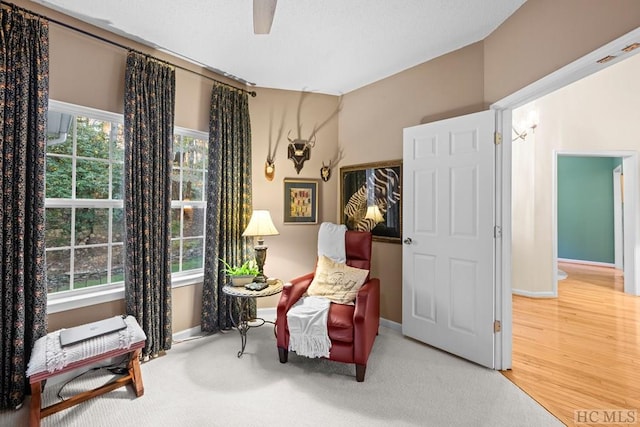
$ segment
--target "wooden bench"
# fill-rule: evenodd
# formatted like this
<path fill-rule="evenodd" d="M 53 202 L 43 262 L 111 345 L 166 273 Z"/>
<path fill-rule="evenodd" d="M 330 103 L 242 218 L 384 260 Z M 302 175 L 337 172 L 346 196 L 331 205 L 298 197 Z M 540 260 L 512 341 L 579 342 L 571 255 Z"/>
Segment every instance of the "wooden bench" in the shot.
<path fill-rule="evenodd" d="M 144 388 L 141 373 L 139 358 L 146 341 L 142 340 L 131 344 L 130 348 L 115 349 L 81 360 L 70 363 L 63 368 L 50 372 L 46 370 L 32 374 L 29 378 L 31 389 L 30 422 L 30 427 L 39 427 L 41 419 L 50 415 L 111 391 L 129 384 L 133 386 L 137 398 L 144 394 Z M 42 399 L 43 381 L 58 375 L 69 372 L 75 369 L 89 366 L 96 363 L 128 354 L 129 358 L 127 367 L 128 373 L 115 380 L 97 388 L 79 393 L 63 401 L 42 408 Z"/>

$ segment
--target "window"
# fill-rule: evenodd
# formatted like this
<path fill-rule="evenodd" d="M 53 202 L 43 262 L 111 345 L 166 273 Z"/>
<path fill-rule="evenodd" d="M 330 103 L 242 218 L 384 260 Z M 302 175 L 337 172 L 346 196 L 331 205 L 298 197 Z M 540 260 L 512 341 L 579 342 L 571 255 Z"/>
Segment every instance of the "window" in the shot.
<path fill-rule="evenodd" d="M 122 116 L 53 102 L 49 110 L 46 154 L 45 227 L 46 261 L 48 292 L 53 293 L 70 291 L 123 282 L 123 242 L 124 230 L 123 199 L 123 169 L 124 141 Z"/>
<path fill-rule="evenodd" d="M 193 272 L 202 270 L 204 266 L 204 245 L 206 202 L 206 188 L 208 155 L 208 135 L 202 132 L 198 132 L 180 128 L 174 128 L 173 159 L 171 186 L 172 199 L 171 206 L 171 266 L 173 275 L 178 276 L 184 272 Z"/>
<path fill-rule="evenodd" d="M 124 236 L 125 232 L 123 194 L 124 166 L 124 132 L 122 115 L 105 112 L 55 101 L 51 101 L 49 106 L 46 156 L 45 227 L 46 261 L 48 291 L 54 301 L 69 295 L 94 294 L 98 291 L 123 289 L 124 273 Z M 171 263 L 173 283 L 187 284 L 199 281 L 195 277 L 203 275 L 206 193 L 208 134 L 176 127 L 174 139 L 171 185 Z"/>

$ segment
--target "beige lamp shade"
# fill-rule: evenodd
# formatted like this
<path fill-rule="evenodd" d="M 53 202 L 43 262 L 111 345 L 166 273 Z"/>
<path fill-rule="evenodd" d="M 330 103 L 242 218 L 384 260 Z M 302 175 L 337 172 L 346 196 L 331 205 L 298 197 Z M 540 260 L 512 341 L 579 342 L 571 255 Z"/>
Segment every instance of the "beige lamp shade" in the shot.
<path fill-rule="evenodd" d="M 376 223 L 376 224 L 384 221 L 383 215 L 382 214 L 378 206 L 376 205 L 372 205 L 374 206 L 369 206 L 367 207 L 367 211 L 365 215 L 365 218 L 369 219 L 373 219 Z"/>
<path fill-rule="evenodd" d="M 258 236 L 259 238 L 263 236 L 278 235 L 279 233 L 274 225 L 268 210 L 254 210 L 251 217 L 248 225 L 242 235 L 245 236 Z"/>
<path fill-rule="evenodd" d="M 258 266 L 259 274 L 252 280 L 255 282 L 266 282 L 267 278 L 264 274 L 263 268 L 266 258 L 267 248 L 264 244 L 263 236 L 278 235 L 279 233 L 275 227 L 271 218 L 269 211 L 265 210 L 254 210 L 247 227 L 244 231 L 242 235 L 252 237 L 257 235 L 258 244 L 254 248 L 256 255 L 256 262 Z"/>

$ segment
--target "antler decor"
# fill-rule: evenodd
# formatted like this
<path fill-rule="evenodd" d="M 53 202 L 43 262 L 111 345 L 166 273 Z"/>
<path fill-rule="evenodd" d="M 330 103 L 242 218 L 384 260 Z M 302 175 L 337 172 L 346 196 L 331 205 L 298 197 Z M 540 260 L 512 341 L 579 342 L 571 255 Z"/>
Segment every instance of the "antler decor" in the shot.
<path fill-rule="evenodd" d="M 293 161 L 296 172 L 299 174 L 306 160 L 309 160 L 311 148 L 315 147 L 317 132 L 325 126 L 341 109 L 341 96 L 335 110 L 320 124 L 315 125 L 309 137 L 304 140 L 302 136 L 302 125 L 300 119 L 300 115 L 303 101 L 309 93 L 303 91 L 301 94 L 297 112 L 297 139 L 291 139 L 290 135 L 291 131 L 289 131 L 287 138 L 289 142 L 288 151 L 288 158 Z"/>
<path fill-rule="evenodd" d="M 283 112 L 279 129 L 278 130 L 277 136 L 274 144 L 272 144 L 272 132 L 273 118 L 273 111 L 270 115 L 269 130 L 269 143 L 267 156 L 265 164 L 265 177 L 268 181 L 272 181 L 275 175 L 275 157 L 278 147 L 280 141 L 282 137 L 284 126 L 284 120 L 285 116 L 284 112 Z M 274 146 L 272 151 L 272 145 Z"/>
<path fill-rule="evenodd" d="M 320 170 L 320 174 L 322 181 L 326 182 L 330 179 L 332 170 L 344 157 L 344 151 L 342 147 L 338 146 L 338 149 L 334 157 L 329 161 L 328 165 L 325 165 L 324 161 L 322 162 L 322 166 Z"/>

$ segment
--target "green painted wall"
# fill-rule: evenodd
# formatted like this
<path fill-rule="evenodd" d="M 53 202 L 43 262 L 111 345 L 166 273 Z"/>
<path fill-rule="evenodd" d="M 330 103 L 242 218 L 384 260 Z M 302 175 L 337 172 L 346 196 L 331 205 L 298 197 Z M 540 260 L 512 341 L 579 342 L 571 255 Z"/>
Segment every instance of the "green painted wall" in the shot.
<path fill-rule="evenodd" d="M 562 258 L 609 263 L 614 263 L 614 229 L 613 206 L 613 182 L 612 173 L 614 168 L 621 163 L 621 159 L 608 157 L 588 157 L 558 156 L 558 257 Z"/>

